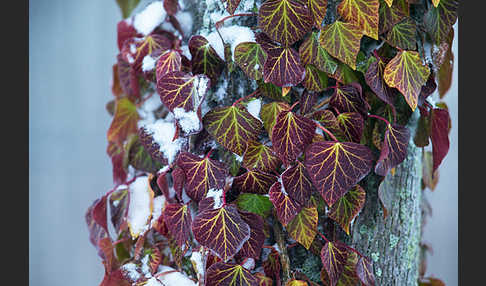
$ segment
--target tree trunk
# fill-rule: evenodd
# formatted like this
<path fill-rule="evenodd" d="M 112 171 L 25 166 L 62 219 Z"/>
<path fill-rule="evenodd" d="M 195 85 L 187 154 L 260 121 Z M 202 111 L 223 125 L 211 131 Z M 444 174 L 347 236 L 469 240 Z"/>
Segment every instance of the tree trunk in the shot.
<path fill-rule="evenodd" d="M 409 145 L 407 158 L 396 168 L 394 176 L 390 172 L 382 183 L 380 193 L 392 203 L 387 211 L 387 215 L 385 219 L 378 195 L 377 182 L 369 182 L 365 206 L 353 224 L 351 231 L 350 244 L 364 255 L 370 257 L 373 261 L 376 285 L 416 285 L 418 280 L 421 233 L 421 200 L 422 150 L 414 146 L 413 137 L 418 115 L 418 109 L 413 115 L 408 125 L 412 134 Z M 215 31 L 215 26 L 210 14 L 219 11 L 223 14 L 224 6 L 220 0 L 207 0 L 203 1 L 191 0 L 184 0 L 186 9 L 193 14 L 193 34 Z M 226 105 L 254 90 L 256 86 L 248 80 L 238 68 L 230 74 L 223 74 L 218 82 L 218 86 L 226 83 L 226 98 L 219 102 L 211 93 L 207 97 L 212 105 Z M 324 23 L 333 22 L 336 17 L 336 5 L 339 1 L 328 0 L 328 10 Z M 234 23 L 250 26 L 256 26 L 256 17 L 239 17 L 234 19 Z M 241 0 L 240 7 L 247 2 L 259 4 L 261 0 Z M 316 273 L 317 278 L 320 273 Z"/>

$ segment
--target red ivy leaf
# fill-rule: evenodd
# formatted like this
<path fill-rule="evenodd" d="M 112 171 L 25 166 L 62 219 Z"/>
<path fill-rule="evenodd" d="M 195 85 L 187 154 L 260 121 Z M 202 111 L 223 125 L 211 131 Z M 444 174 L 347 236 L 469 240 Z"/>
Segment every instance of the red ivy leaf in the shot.
<path fill-rule="evenodd" d="M 336 285 L 342 273 L 347 262 L 348 254 L 348 250 L 345 244 L 338 241 L 334 242 L 326 242 L 321 250 L 321 258 L 323 266 L 327 273 L 330 281 L 330 285 Z"/>
<path fill-rule="evenodd" d="M 181 71 L 174 71 L 166 74 L 157 81 L 157 91 L 160 96 L 161 100 L 172 113 L 175 108 L 182 108 L 186 111 L 193 111 L 197 109 L 201 103 L 205 95 L 209 85 L 209 79 L 203 75 L 198 75 L 192 76 Z"/>
<path fill-rule="evenodd" d="M 299 48 L 299 54 L 301 62 L 304 65 L 312 64 L 320 70 L 329 74 L 334 74 L 337 68 L 338 64 L 335 59 L 331 57 L 323 47 L 319 44 L 318 33 L 313 31 L 302 43 Z M 314 0 L 308 0 L 311 2 Z"/>
<path fill-rule="evenodd" d="M 207 271 L 205 281 L 205 285 L 210 286 L 258 286 L 258 282 L 256 278 L 252 275 L 250 271 L 246 269 L 242 266 L 238 264 L 220 262 L 212 265 Z"/>
<path fill-rule="evenodd" d="M 361 144 L 349 142 L 327 142 L 317 142 L 310 145 L 305 154 L 305 165 L 312 181 L 328 205 L 331 206 L 351 188 L 353 187 L 371 171 L 373 160 L 373 154 L 369 148 Z"/>
<path fill-rule="evenodd" d="M 260 80 L 262 77 L 263 67 L 265 62 L 267 58 L 267 54 L 261 47 L 258 43 L 252 42 L 242 42 L 235 47 L 234 56 L 235 63 L 244 71 L 247 76 L 255 80 Z"/>
<path fill-rule="evenodd" d="M 275 181 L 277 181 L 277 177 L 271 174 L 256 170 L 248 170 L 247 172 L 241 175 L 234 178 L 233 183 L 233 187 L 234 187 L 241 192 L 261 194 L 267 194 L 270 188 Z"/>
<path fill-rule="evenodd" d="M 178 167 L 174 169 L 171 174 L 173 179 L 173 187 L 178 198 L 180 201 L 182 198 L 182 193 L 184 185 L 186 180 L 184 171 L 182 168 Z"/>
<path fill-rule="evenodd" d="M 205 74 L 210 78 L 212 83 L 216 83 L 225 65 L 223 60 L 219 57 L 217 53 L 204 36 L 196 35 L 191 37 L 188 44 L 189 48 L 192 58 L 191 57 L 192 70 L 194 74 Z"/>
<path fill-rule="evenodd" d="M 264 275 L 263 273 L 258 272 L 254 274 L 254 275 L 258 282 L 258 286 L 273 286 L 273 280 L 270 278 Z"/>
<path fill-rule="evenodd" d="M 434 108 L 431 112 L 431 132 L 430 136 L 432 144 L 433 160 L 433 168 L 432 172 L 434 172 L 439 166 L 449 150 L 449 140 L 448 136 L 449 128 L 449 121 L 450 119 L 448 110 L 439 108 Z"/>
<path fill-rule="evenodd" d="M 274 101 L 274 102 L 269 103 L 262 105 L 260 112 L 260 118 L 262 119 L 265 130 L 267 131 L 270 139 L 272 138 L 272 134 L 273 126 L 275 125 L 277 117 L 279 113 L 285 110 L 288 110 L 290 107 L 287 103 Z"/>
<path fill-rule="evenodd" d="M 379 4 L 379 0 L 344 0 L 338 5 L 337 9 L 338 13 L 342 16 L 345 21 L 353 23 L 360 27 L 364 34 L 378 41 Z"/>
<path fill-rule="evenodd" d="M 307 6 L 302 1 L 294 0 L 266 0 L 260 7 L 258 15 L 258 26 L 273 40 L 277 41 L 285 46 L 289 46 L 303 37 L 306 33 L 312 29 L 313 21 L 311 14 Z"/>
<path fill-rule="evenodd" d="M 117 57 L 117 71 L 120 84 L 123 92 L 131 98 L 139 99 L 140 95 L 140 90 L 138 80 L 135 72 L 128 62 L 124 60 L 120 53 Z"/>
<path fill-rule="evenodd" d="M 374 286 L 375 284 L 375 278 L 373 272 L 373 268 L 372 264 L 370 260 L 364 257 L 360 257 L 356 266 L 356 271 L 357 275 L 362 283 L 366 286 Z"/>
<path fill-rule="evenodd" d="M 178 51 L 173 50 L 169 50 L 167 51 L 161 55 L 157 62 L 156 67 L 156 79 L 158 83 L 162 77 L 168 73 L 177 71 L 181 71 L 182 67 L 181 56 Z"/>
<path fill-rule="evenodd" d="M 275 182 L 271 187 L 269 193 L 269 198 L 272 203 L 276 209 L 277 217 L 281 223 L 285 226 L 299 213 L 302 207 L 298 202 L 290 198 L 285 192 L 280 182 Z"/>
<path fill-rule="evenodd" d="M 241 1 L 242 0 L 222 0 L 222 2 L 227 4 L 226 6 L 226 10 L 229 12 L 227 13 L 234 14 L 238 6 Z"/>
<path fill-rule="evenodd" d="M 264 64 L 263 71 L 264 82 L 270 82 L 280 87 L 290 87 L 299 84 L 305 78 L 305 69 L 301 65 L 298 53 L 293 49 L 289 47 L 285 48 L 279 46 L 275 46 L 267 50 L 268 57 Z"/>
<path fill-rule="evenodd" d="M 359 112 L 361 115 L 366 116 L 369 109 L 369 105 L 365 100 L 362 95 L 362 90 L 360 84 L 355 83 L 347 85 L 337 86 L 334 93 L 329 101 L 329 105 L 336 108 L 341 112 Z"/>
<path fill-rule="evenodd" d="M 303 205 L 307 203 L 310 198 L 311 194 L 315 189 L 303 164 L 298 161 L 296 162 L 298 163 L 291 167 L 286 170 L 281 174 L 282 182 L 284 188 L 290 197 L 298 202 Z"/>
<path fill-rule="evenodd" d="M 139 119 L 139 115 L 137 111 L 136 106 L 127 98 L 122 98 L 116 101 L 115 114 L 107 134 L 108 140 L 110 142 L 123 143 L 127 139 L 128 135 L 132 134 L 136 134 L 138 130 L 137 123 Z"/>
<path fill-rule="evenodd" d="M 347 140 L 358 143 L 360 142 L 363 132 L 364 126 L 364 122 L 363 118 L 359 113 L 355 112 L 345 112 L 338 115 L 336 119 L 339 125 Z"/>
<path fill-rule="evenodd" d="M 327 6 L 327 0 L 308 0 L 307 2 L 307 6 L 308 6 L 311 13 L 313 19 L 313 23 L 314 27 L 319 28 L 321 27 L 321 24 L 326 14 Z"/>
<path fill-rule="evenodd" d="M 304 207 L 297 215 L 293 220 L 289 222 L 286 228 L 290 236 L 302 245 L 308 250 L 312 243 L 317 232 L 318 216 L 318 212 L 316 207 Z"/>
<path fill-rule="evenodd" d="M 265 238 L 264 230 L 264 222 L 262 217 L 256 214 L 250 212 L 246 212 L 240 211 L 240 217 L 249 225 L 250 229 L 250 238 L 243 245 L 239 253 L 240 253 L 242 257 L 250 257 L 255 259 L 259 259 L 261 253 Z"/>
<path fill-rule="evenodd" d="M 176 241 L 179 246 L 181 247 L 185 244 L 189 237 L 190 233 L 190 229 L 192 222 L 191 214 L 187 205 L 174 203 L 166 205 L 163 211 L 163 218 L 165 222 L 169 232 Z"/>
<path fill-rule="evenodd" d="M 309 92 L 308 90 L 304 90 L 301 96 L 300 103 L 300 115 L 304 115 L 311 112 L 312 111 L 317 100 L 318 93 L 314 92 Z"/>
<path fill-rule="evenodd" d="M 285 165 L 288 165 L 296 159 L 302 152 L 307 145 L 311 143 L 315 130 L 315 124 L 312 120 L 289 111 L 283 111 L 278 114 L 272 133 L 272 144 L 274 149 Z"/>
<path fill-rule="evenodd" d="M 239 106 L 230 106 L 226 107 L 217 107 L 206 113 L 203 119 L 203 125 L 210 135 L 215 138 L 216 141 L 231 151 L 241 156 L 247 147 L 247 143 L 251 140 L 257 140 L 259 134 L 263 128 L 261 121 L 254 117 L 245 109 Z"/>
<path fill-rule="evenodd" d="M 312 116 L 313 119 L 318 121 L 321 125 L 326 128 L 339 140 L 345 141 L 345 136 L 335 116 L 332 111 L 328 110 L 319 110 L 315 112 L 314 112 Z M 333 139 L 326 133 L 323 135 L 330 140 Z"/>
<path fill-rule="evenodd" d="M 257 141 L 249 140 L 247 143 L 247 148 L 244 154 L 243 160 L 243 164 L 246 168 L 251 169 L 255 169 L 260 170 L 264 172 L 269 172 L 278 168 L 281 164 L 281 160 L 276 156 L 271 148 Z"/>
<path fill-rule="evenodd" d="M 248 224 L 242 220 L 235 206 L 233 205 L 226 205 L 222 207 L 214 209 L 210 208 L 204 210 L 196 216 L 192 224 L 192 229 L 195 239 L 202 245 L 210 249 L 225 262 L 232 258 L 241 248 L 245 242 L 250 238 L 250 228 Z"/>
<path fill-rule="evenodd" d="M 112 165 L 113 182 L 116 184 L 123 184 L 127 177 L 127 171 L 128 165 L 127 167 L 126 160 L 127 154 L 124 149 L 117 144 L 118 143 L 110 142 L 109 141 L 107 149 L 107 154 L 111 157 Z"/>
<path fill-rule="evenodd" d="M 225 165 L 221 162 L 207 158 L 208 157 L 200 158 L 199 156 L 186 152 L 182 152 L 178 157 L 177 164 L 184 172 L 186 179 L 185 189 L 189 197 L 199 202 L 206 194 L 210 188 L 221 189 L 224 187 L 227 170 Z"/>
<path fill-rule="evenodd" d="M 364 206 L 366 194 L 364 190 L 361 186 L 357 185 L 349 191 L 335 203 L 332 207 L 328 216 L 340 225 L 349 236 L 349 227 L 352 220 L 354 219 Z"/>
<path fill-rule="evenodd" d="M 323 91 L 327 86 L 328 79 L 327 74 L 317 69 L 315 66 L 311 65 L 306 65 L 305 68 L 305 76 L 303 81 L 302 84 L 306 89 L 306 90 L 318 92 Z"/>
<path fill-rule="evenodd" d="M 121 53 L 125 61 L 129 63 L 136 72 L 140 72 L 143 71 L 142 68 L 143 61 L 146 56 L 151 56 L 152 58 L 156 58 L 164 52 L 172 47 L 172 43 L 166 35 L 162 34 L 150 34 L 143 38 L 132 38 L 124 42 L 124 44 Z"/>
<path fill-rule="evenodd" d="M 410 130 L 406 127 L 394 124 L 392 125 L 388 125 L 385 134 L 383 143 L 381 147 L 381 151 L 380 156 L 375 167 L 375 173 L 381 176 L 386 176 L 389 170 L 395 167 L 401 163 L 406 157 L 407 153 L 407 149 L 411 134 L 410 135 Z"/>
<path fill-rule="evenodd" d="M 408 3 L 405 5 L 401 5 L 395 0 L 395 4 L 394 2 L 393 5 L 386 5 L 383 0 L 380 0 L 379 17 L 379 34 L 382 34 L 388 31 L 395 25 L 404 19 L 404 18 L 409 16 Z M 402 1 L 405 2 L 405 0 Z"/>
<path fill-rule="evenodd" d="M 279 253 L 272 246 L 271 251 L 268 255 L 267 259 L 262 263 L 263 265 L 264 271 L 266 276 L 270 277 L 276 281 L 280 281 L 280 273 L 281 269 L 280 258 Z"/>
<path fill-rule="evenodd" d="M 128 195 L 128 189 L 124 188 L 126 189 L 121 189 L 116 191 L 111 194 L 109 201 L 109 205 L 111 217 L 111 221 L 114 227 L 117 234 L 124 230 L 127 226 L 128 202 L 129 204 Z"/>
<path fill-rule="evenodd" d="M 438 45 L 447 39 L 450 30 L 457 19 L 457 11 L 459 4 L 459 0 L 441 0 L 437 7 L 430 7 L 424 18 L 424 27 L 426 28 L 427 32 L 434 42 Z"/>
<path fill-rule="evenodd" d="M 135 37 L 140 37 L 143 35 L 138 33 L 136 29 L 127 21 L 126 20 L 122 20 L 117 23 L 117 42 L 119 50 L 120 51 L 122 50 L 124 42 L 128 39 Z"/>
<path fill-rule="evenodd" d="M 365 80 L 367 84 L 370 88 L 377 96 L 380 99 L 391 106 L 393 106 L 394 100 L 394 94 L 392 89 L 386 85 L 385 80 L 384 82 L 383 76 L 385 68 L 385 63 L 379 59 L 369 65 L 367 72 L 365 74 Z"/>
<path fill-rule="evenodd" d="M 99 248 L 99 243 L 102 239 L 106 238 L 110 238 L 109 237 L 108 233 L 103 226 L 96 222 L 94 218 L 94 216 L 93 211 L 96 206 L 103 199 L 98 199 L 93 202 L 93 203 L 87 210 L 85 214 L 85 220 L 88 227 L 90 241 L 96 248 L 100 257 L 104 257 L 103 251 Z"/>
<path fill-rule="evenodd" d="M 168 15 L 172 16 L 176 14 L 179 8 L 178 0 L 164 0 L 163 2 L 163 6 L 166 11 Z"/>

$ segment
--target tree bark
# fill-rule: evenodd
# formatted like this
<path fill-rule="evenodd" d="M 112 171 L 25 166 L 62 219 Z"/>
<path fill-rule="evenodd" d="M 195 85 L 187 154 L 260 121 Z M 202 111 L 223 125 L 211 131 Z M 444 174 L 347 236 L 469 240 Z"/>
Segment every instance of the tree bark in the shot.
<path fill-rule="evenodd" d="M 412 135 L 409 144 L 407 158 L 396 169 L 393 176 L 390 172 L 381 184 L 380 195 L 386 197 L 388 201 L 392 202 L 385 219 L 378 193 L 378 182 L 371 180 L 368 184 L 365 206 L 354 222 L 351 231 L 351 235 L 347 240 L 350 244 L 373 261 L 376 285 L 416 285 L 419 275 L 419 265 L 421 233 L 421 202 L 422 150 L 414 145 L 413 136 L 418 116 L 417 110 L 408 123 Z M 212 106 L 219 105 L 228 105 L 236 99 L 248 94 L 256 88 L 255 84 L 249 81 L 239 68 L 229 74 L 223 73 L 218 82 L 216 88 L 222 84 L 226 85 L 226 96 L 221 102 L 213 97 L 211 91 L 207 98 Z M 193 34 L 215 31 L 215 26 L 210 14 L 216 11 L 224 11 L 224 6 L 220 0 L 207 0 L 203 1 L 191 0 L 184 0 L 186 9 L 193 14 Z M 325 23 L 333 22 L 336 17 L 336 5 L 339 1 L 329 0 Z M 256 17 L 240 17 L 233 19 L 234 23 L 250 26 L 256 26 Z M 257 4 L 262 2 L 258 0 L 241 0 L 240 5 L 248 1 Z M 320 273 L 315 273 L 318 278 Z"/>

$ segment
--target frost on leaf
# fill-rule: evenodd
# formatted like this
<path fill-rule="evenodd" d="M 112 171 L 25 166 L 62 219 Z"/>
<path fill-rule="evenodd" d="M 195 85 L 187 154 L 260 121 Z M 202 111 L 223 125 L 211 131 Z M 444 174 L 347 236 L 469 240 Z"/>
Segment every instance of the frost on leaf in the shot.
<path fill-rule="evenodd" d="M 344 195 L 371 171 L 373 160 L 373 154 L 369 148 L 361 144 L 349 142 L 332 142 L 327 141 L 323 142 L 317 142 L 312 144 L 307 148 L 305 156 L 305 166 L 314 184 L 328 205 L 331 206 L 340 198 Z"/>
<path fill-rule="evenodd" d="M 240 250 L 243 245 L 250 238 L 250 228 L 246 222 L 241 218 L 235 206 L 233 205 L 226 205 L 222 207 L 214 209 L 208 208 L 199 213 L 194 219 L 192 225 L 192 229 L 195 239 L 202 245 L 209 248 L 214 253 L 224 261 L 228 261 L 230 259 Z"/>
<path fill-rule="evenodd" d="M 184 172 L 186 179 L 185 185 L 184 187 L 188 196 L 197 201 L 200 201 L 206 194 L 208 190 L 212 188 L 220 189 L 224 188 L 226 175 L 227 173 L 226 166 L 221 162 L 207 158 L 208 157 L 200 158 L 199 156 L 186 152 L 179 154 L 177 161 L 177 164 Z"/>
<path fill-rule="evenodd" d="M 147 231 L 149 227 L 148 223 L 150 218 L 152 214 L 153 204 L 153 192 L 149 186 L 149 182 L 147 176 L 143 176 L 137 178 L 129 187 L 129 204 L 127 218 L 129 230 L 132 237 L 135 238 Z"/>
<path fill-rule="evenodd" d="M 422 87 L 426 82 L 430 73 L 429 67 L 423 64 L 418 52 L 412 51 L 404 51 L 399 52 L 386 66 L 384 72 L 384 80 L 389 86 L 397 88 L 403 95 L 405 99 L 413 111 L 417 107 L 418 97 Z"/>
<path fill-rule="evenodd" d="M 253 140 L 257 140 L 260 133 L 263 128 L 262 124 L 258 119 L 254 117 L 245 109 L 238 106 L 230 106 L 226 107 L 217 107 L 206 113 L 203 119 L 203 123 L 205 128 L 211 136 L 215 138 L 215 140 L 226 148 L 240 156 L 246 151 L 248 141 Z"/>

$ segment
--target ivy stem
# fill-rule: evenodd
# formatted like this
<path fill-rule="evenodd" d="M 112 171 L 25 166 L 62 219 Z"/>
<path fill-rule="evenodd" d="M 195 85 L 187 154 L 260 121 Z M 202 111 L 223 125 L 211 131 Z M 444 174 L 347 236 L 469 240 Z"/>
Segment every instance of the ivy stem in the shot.
<path fill-rule="evenodd" d="M 210 150 L 206 155 L 204 158 L 205 159 L 209 158 L 211 155 L 214 149 L 210 149 Z"/>
<path fill-rule="evenodd" d="M 391 125 L 389 121 L 382 117 L 377 115 L 370 114 L 367 116 L 378 119 L 384 122 L 388 125 Z"/>
<path fill-rule="evenodd" d="M 327 242 L 331 242 L 320 232 L 317 233 Z"/>
<path fill-rule="evenodd" d="M 229 19 L 234 17 L 245 16 L 254 16 L 257 14 L 255 13 L 241 13 L 239 14 L 235 14 L 227 16 L 216 22 L 215 25 L 216 29 L 220 29 L 218 28 L 221 27 L 224 22 L 225 21 Z"/>
<path fill-rule="evenodd" d="M 316 121 L 316 126 L 325 132 L 335 141 L 339 141 L 330 131 L 318 123 Z"/>
<path fill-rule="evenodd" d="M 128 240 L 128 238 L 122 238 L 124 239 L 120 239 L 112 243 L 113 247 L 114 246 L 120 243 L 124 242 Z"/>
<path fill-rule="evenodd" d="M 256 90 L 250 94 L 246 96 L 240 98 L 232 104 L 233 107 L 237 105 L 239 103 L 244 100 L 252 97 L 257 94 L 258 90 L 258 89 Z"/>
<path fill-rule="evenodd" d="M 380 57 L 376 48 L 374 51 L 373 49 L 373 54 L 375 57 L 376 58 L 381 61 L 384 62 L 382 58 L 381 59 L 381 55 Z"/>
<path fill-rule="evenodd" d="M 360 253 L 360 252 L 353 248 L 349 247 L 347 248 L 349 249 L 361 257 L 366 257 Z"/>
<path fill-rule="evenodd" d="M 317 105 L 313 108 L 316 110 L 322 107 L 326 104 L 329 103 L 331 97 L 328 97 L 322 101 Z"/>
<path fill-rule="evenodd" d="M 289 109 L 290 112 L 294 107 L 300 103 L 300 101 L 298 101 L 294 103 Z"/>
<path fill-rule="evenodd" d="M 222 192 L 223 206 L 227 205 L 226 204 L 226 190 L 223 189 Z"/>
<path fill-rule="evenodd" d="M 287 252 L 287 248 L 283 231 L 280 222 L 276 220 L 274 220 L 273 227 L 275 238 L 276 241 L 280 251 L 280 255 L 282 268 L 283 277 L 282 278 L 283 285 L 285 285 L 288 280 L 290 280 L 290 260 Z"/>

